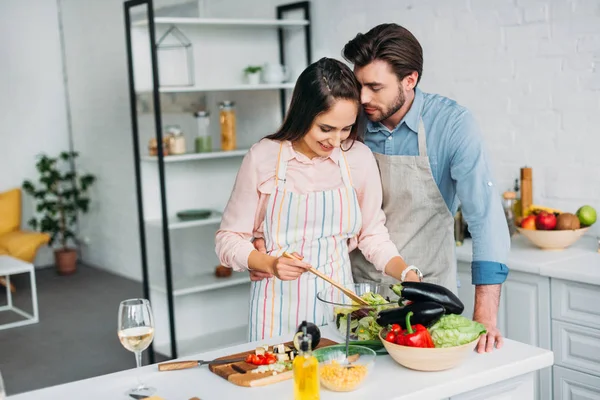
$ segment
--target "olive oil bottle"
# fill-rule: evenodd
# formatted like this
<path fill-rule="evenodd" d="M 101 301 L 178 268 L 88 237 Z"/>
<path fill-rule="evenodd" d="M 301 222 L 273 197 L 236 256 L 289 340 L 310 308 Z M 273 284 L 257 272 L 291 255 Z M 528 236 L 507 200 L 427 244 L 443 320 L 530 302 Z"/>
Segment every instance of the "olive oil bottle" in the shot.
<path fill-rule="evenodd" d="M 301 325 L 302 335 L 300 339 L 299 354 L 294 358 L 293 365 L 294 393 L 294 400 L 320 400 L 320 384 L 318 374 L 318 362 L 316 358 L 312 353 L 312 338 L 310 334 L 307 334 L 307 324 L 305 320 Z"/>

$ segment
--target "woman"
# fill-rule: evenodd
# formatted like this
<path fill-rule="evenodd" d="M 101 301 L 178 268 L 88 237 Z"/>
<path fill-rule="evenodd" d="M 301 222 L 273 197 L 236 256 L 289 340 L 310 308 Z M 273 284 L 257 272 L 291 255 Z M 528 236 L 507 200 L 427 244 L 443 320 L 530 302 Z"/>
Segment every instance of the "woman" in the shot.
<path fill-rule="evenodd" d="M 323 58 L 306 69 L 298 78 L 287 115 L 280 129 L 253 146 L 243 161 L 216 237 L 216 250 L 221 263 L 237 271 L 257 270 L 272 274 L 272 278 L 252 283 L 249 316 L 249 342 L 294 332 L 303 319 L 321 325 L 326 321 L 315 294 L 329 285 L 306 270 L 310 265 L 341 283 L 353 283 L 348 252 L 357 247 L 379 271 L 400 280 L 403 271 L 407 266 L 390 240 L 381 208 L 382 190 L 377 165 L 369 148 L 358 140 L 356 123 L 360 105 L 360 85 L 347 65 L 333 59 Z M 250 240 L 254 237 L 265 237 L 267 254 L 256 251 Z M 302 261 L 282 257 L 284 251 L 302 257 Z M 410 271 L 404 280 L 419 280 L 414 272 Z"/>

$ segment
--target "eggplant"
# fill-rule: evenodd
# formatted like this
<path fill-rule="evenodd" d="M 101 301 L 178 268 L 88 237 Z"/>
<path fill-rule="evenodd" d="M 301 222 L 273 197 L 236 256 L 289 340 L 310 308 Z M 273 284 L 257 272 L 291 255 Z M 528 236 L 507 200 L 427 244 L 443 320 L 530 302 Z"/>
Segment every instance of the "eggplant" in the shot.
<path fill-rule="evenodd" d="M 429 327 L 439 320 L 445 313 L 445 308 L 440 304 L 433 302 L 420 302 L 401 307 L 389 309 L 380 311 L 376 320 L 379 325 L 383 327 L 393 324 L 398 324 L 404 329 L 406 329 L 406 317 L 407 313 L 412 311 L 413 314 L 410 320 L 411 324 L 414 325 L 420 324 Z"/>
<path fill-rule="evenodd" d="M 414 302 L 423 302 L 432 301 L 442 305 L 445 309 L 446 314 L 456 314 L 460 315 L 464 310 L 464 305 L 460 299 L 450 290 L 443 286 L 426 282 L 412 282 L 408 281 L 398 284 L 390 285 L 390 288 L 400 297 L 399 304 L 401 304 L 402 300 L 408 300 Z"/>

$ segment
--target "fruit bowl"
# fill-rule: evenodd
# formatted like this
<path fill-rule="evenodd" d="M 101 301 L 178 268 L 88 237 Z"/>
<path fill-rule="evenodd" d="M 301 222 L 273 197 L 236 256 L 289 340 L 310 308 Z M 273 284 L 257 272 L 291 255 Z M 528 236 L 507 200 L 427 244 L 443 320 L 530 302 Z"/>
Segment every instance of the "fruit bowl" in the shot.
<path fill-rule="evenodd" d="M 384 350 L 378 335 L 381 327 L 374 321 L 380 310 L 399 307 L 398 301 L 399 297 L 390 289 L 389 285 L 373 283 L 352 283 L 343 286 L 353 291 L 359 296 L 371 293 L 380 295 L 386 300 L 384 304 L 376 305 L 357 305 L 337 288 L 330 286 L 317 293 L 317 298 L 323 311 L 326 322 L 336 333 L 339 340 L 346 341 L 347 315 L 351 315 L 351 327 L 349 340 L 354 344 L 367 346 L 375 350 Z"/>
<path fill-rule="evenodd" d="M 544 250 L 562 250 L 572 245 L 584 235 L 589 229 L 589 227 L 573 230 L 536 230 L 517 228 L 519 232 L 535 245 Z"/>
<path fill-rule="evenodd" d="M 319 363 L 319 379 L 322 386 L 329 390 L 339 392 L 349 392 L 355 390 L 360 387 L 372 370 L 375 362 L 376 354 L 372 349 L 362 346 L 350 345 L 348 349 L 348 361 L 346 358 L 345 345 L 334 345 L 318 349 L 313 352 Z"/>
<path fill-rule="evenodd" d="M 462 363 L 475 348 L 480 338 L 459 346 L 438 348 L 424 348 L 405 346 L 389 342 L 384 340 L 388 330 L 382 329 L 379 336 L 389 355 L 399 364 L 407 368 L 420 371 L 440 371 L 450 369 L 455 367 Z"/>

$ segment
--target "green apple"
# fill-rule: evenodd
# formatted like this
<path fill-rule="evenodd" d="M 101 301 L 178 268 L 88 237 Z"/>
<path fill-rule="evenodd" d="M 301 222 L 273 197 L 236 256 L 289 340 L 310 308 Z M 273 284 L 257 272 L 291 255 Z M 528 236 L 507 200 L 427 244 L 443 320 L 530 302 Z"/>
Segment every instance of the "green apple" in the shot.
<path fill-rule="evenodd" d="M 588 205 L 584 205 L 577 210 L 576 214 L 579 219 L 581 224 L 585 226 L 591 226 L 596 222 L 597 216 L 596 210 L 592 207 Z"/>

